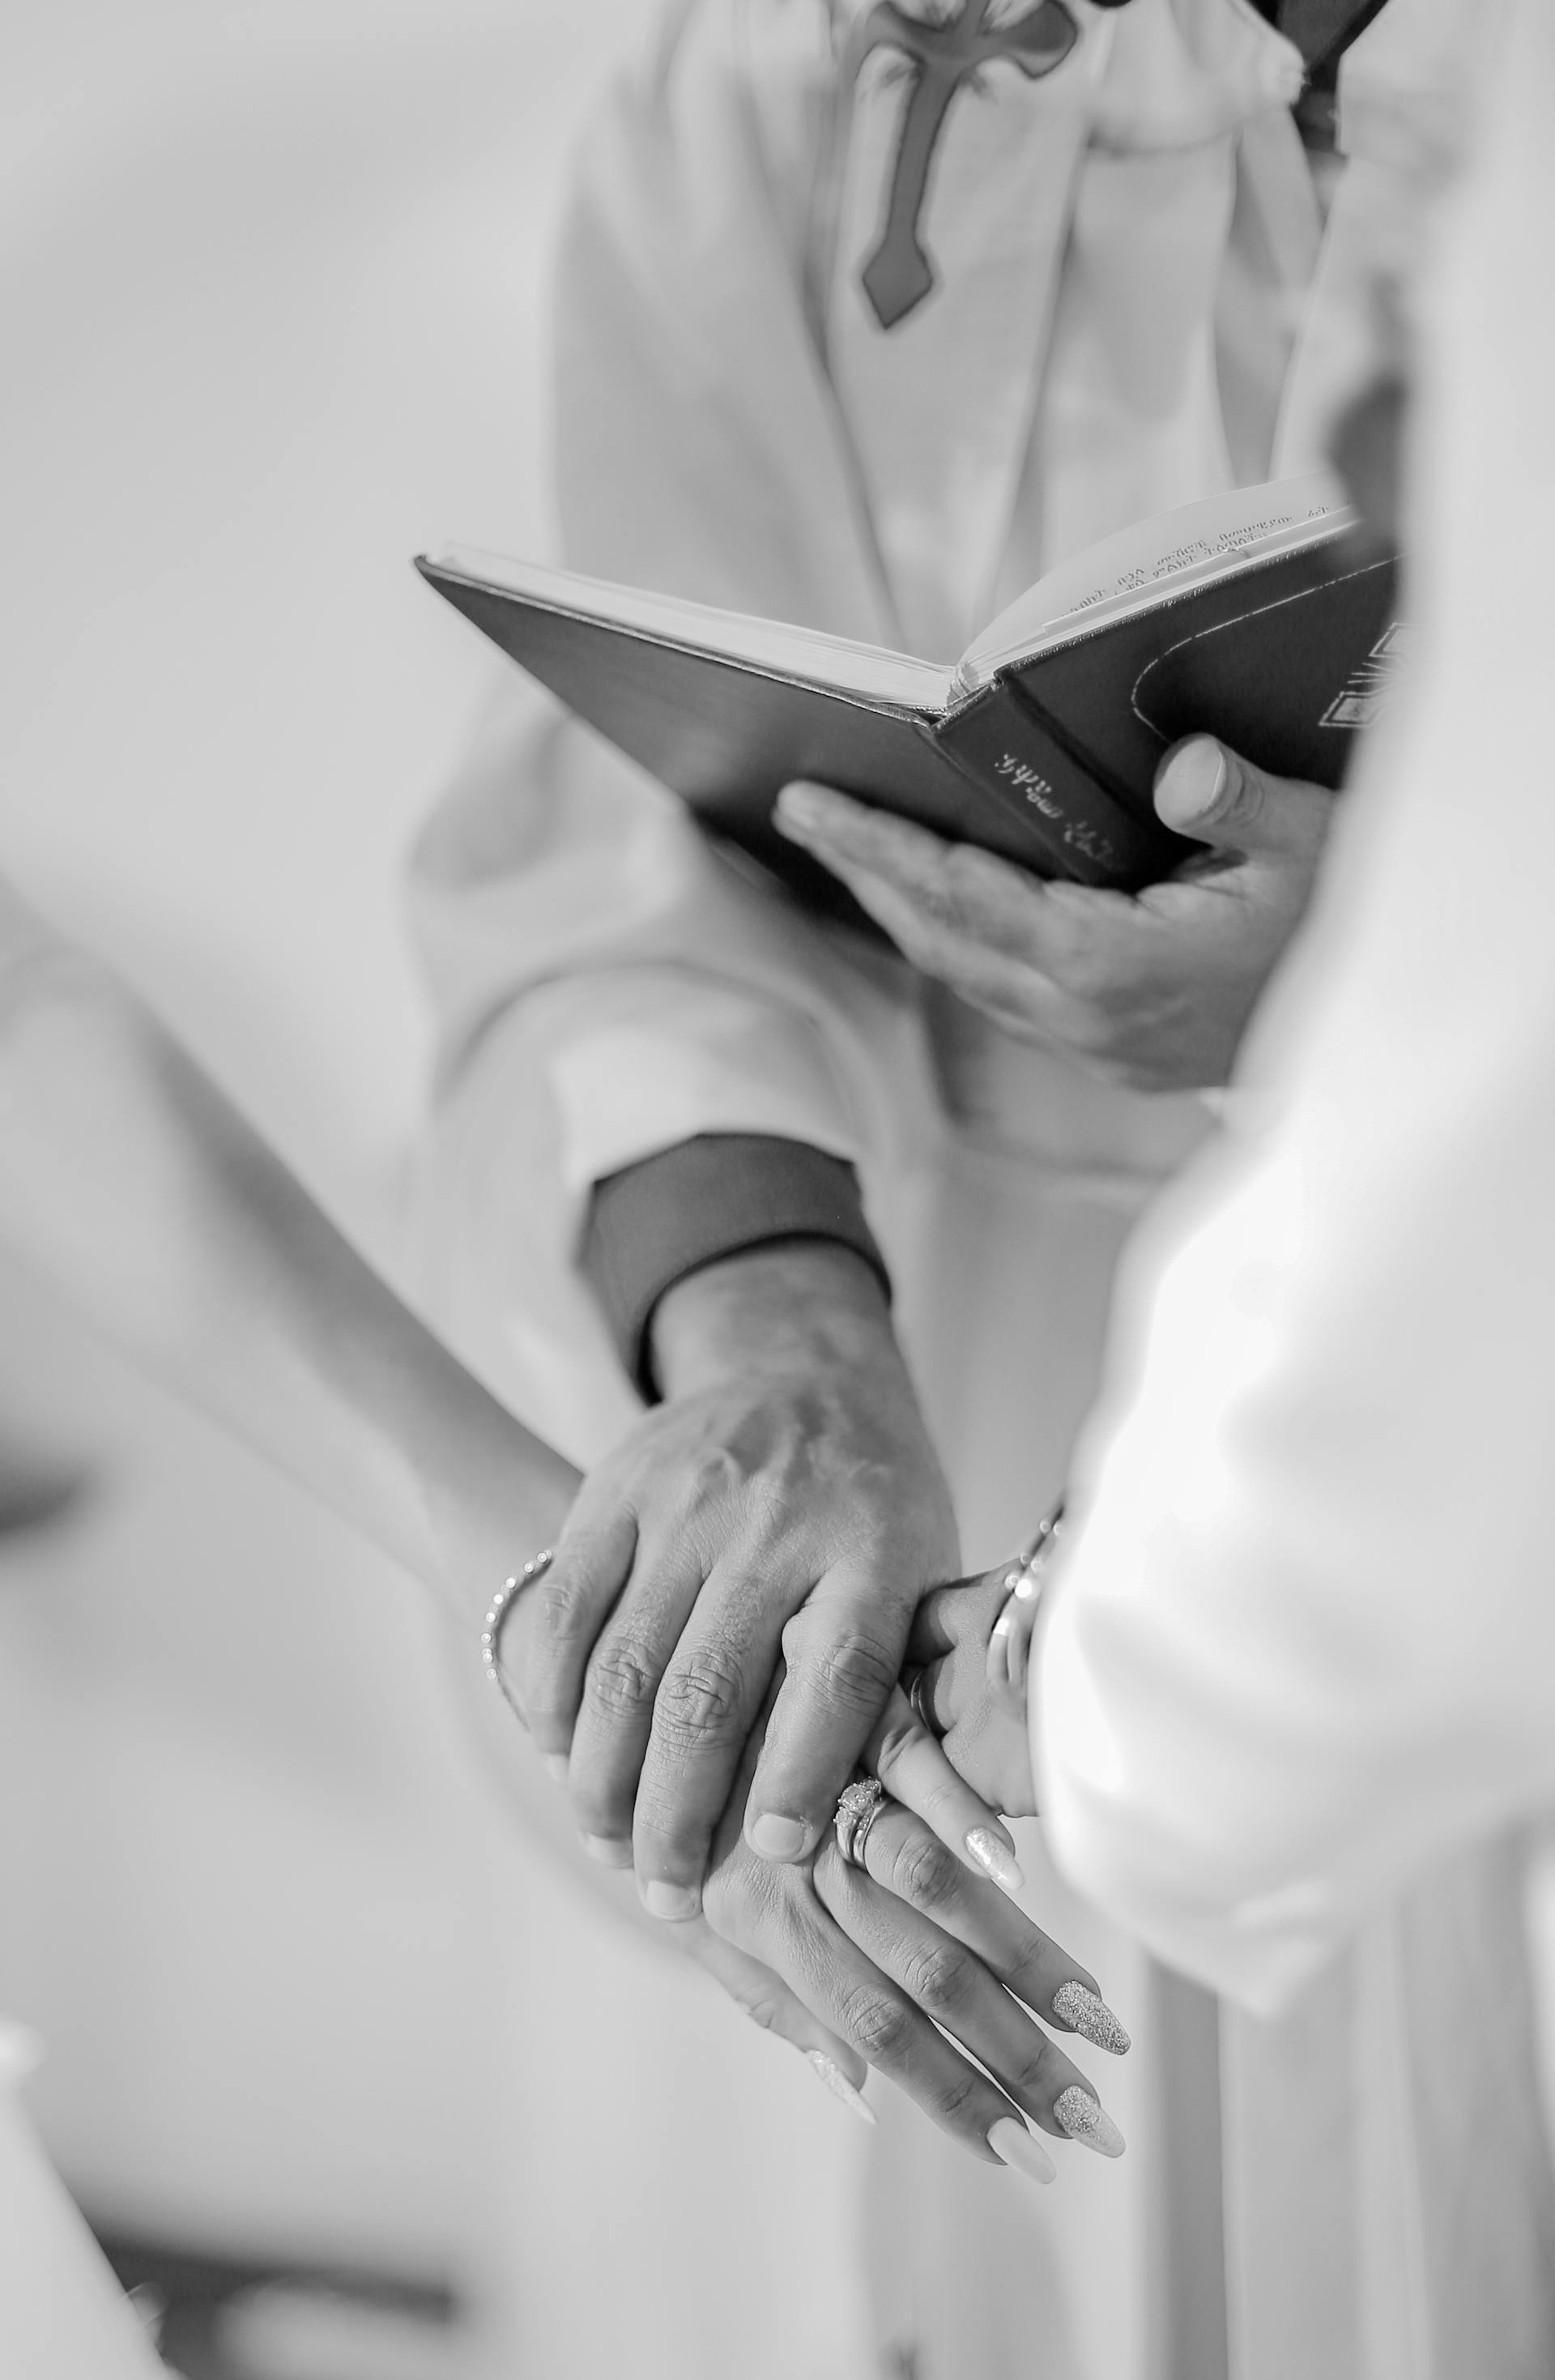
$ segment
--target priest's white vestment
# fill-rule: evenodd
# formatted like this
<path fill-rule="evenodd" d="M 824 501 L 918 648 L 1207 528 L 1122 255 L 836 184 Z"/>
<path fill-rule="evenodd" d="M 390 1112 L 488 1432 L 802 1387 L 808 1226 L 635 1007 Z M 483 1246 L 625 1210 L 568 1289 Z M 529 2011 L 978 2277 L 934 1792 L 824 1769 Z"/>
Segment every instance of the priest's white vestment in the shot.
<path fill-rule="evenodd" d="M 1291 114 L 1301 61 L 1246 0 L 1136 0 L 1114 12 L 1073 0 L 1078 43 L 1046 77 L 995 63 L 951 105 L 922 216 L 936 286 L 887 334 L 859 285 L 883 212 L 905 88 L 888 45 L 851 71 L 861 6 L 840 0 L 677 0 L 643 64 L 612 93 L 587 138 L 558 264 L 555 430 L 563 560 L 585 571 L 947 660 L 1012 595 L 1063 556 L 1144 515 L 1314 461 L 1334 393 L 1365 370 L 1375 276 L 1421 231 L 1467 104 L 1469 33 L 1450 0 L 1392 0 L 1347 54 L 1340 95 L 1346 167 L 1326 221 Z M 507 685 L 417 858 L 417 917 L 444 1031 L 429 1236 L 440 1320 L 532 1423 L 587 1464 L 631 1425 L 638 1407 L 574 1262 L 591 1184 L 699 1133 L 781 1135 L 851 1159 L 894 1277 L 899 1326 L 957 1499 L 969 1566 L 1009 1552 L 1061 1484 L 1095 1383 L 1114 1259 L 1140 1206 L 1206 1134 L 1201 1101 L 1131 1095 L 997 1030 L 859 937 L 817 920 L 698 834 L 675 802 L 586 734 L 547 713 Z M 1074 2155 L 1046 2194 L 969 2162 L 887 2092 L 866 2195 L 877 2371 L 930 2380 L 1215 2380 L 1215 2348 L 1174 2347 L 1159 2178 L 1181 2124 L 1220 2120 L 1213 2038 L 1197 2014 L 1203 2105 L 1178 2107 L 1152 2075 L 1162 1998 L 1136 1948 L 1060 1885 L 1035 1840 L 1022 1849 L 1039 1920 L 1097 1970 L 1139 2046 L 1099 2079 L 1134 2148 L 1122 2168 Z M 1358 2336 L 1414 2284 L 1335 2243 L 1326 2215 L 1329 2168 L 1352 2123 L 1350 2001 L 1318 1999 L 1274 2035 L 1224 2040 L 1231 2293 L 1273 2309 L 1244 2359 L 1245 2380 L 1359 2380 Z M 818 2187 L 799 2171 L 772 2180 L 752 2236 L 735 2205 L 727 2240 L 686 2240 L 679 2287 L 693 2289 L 699 2257 L 783 2270 L 781 2202 Z M 589 2168 L 599 2228 L 654 2187 L 656 2143 L 634 2133 L 629 2084 L 607 2169 Z M 735 2078 L 708 2097 L 695 2155 L 729 2155 L 740 2119 Z M 747 2374 L 784 2371 L 783 2292 L 763 2295 Z M 1278 2149 L 1291 2076 L 1321 2075 L 1300 2158 Z M 641 2257 L 635 2280 L 645 2331 L 674 2294 Z M 858 2244 L 845 2236 L 815 2288 L 849 2289 Z M 1297 2352 L 1282 2345 L 1292 2293 L 1310 2310 Z M 529 2286 L 565 2288 L 565 2259 Z"/>
<path fill-rule="evenodd" d="M 1421 1875 L 1518 1820 L 1546 1819 L 1555 1798 L 1555 810 L 1547 692 L 1555 516 L 1555 274 L 1549 240 L 1555 212 L 1555 22 L 1540 0 L 1516 0 L 1478 140 L 1424 305 L 1409 519 L 1415 664 L 1350 797 L 1312 917 L 1245 1052 L 1224 1136 L 1160 1203 L 1125 1260 L 1106 1391 L 1086 1430 L 1075 1524 L 1033 1670 L 1033 1746 L 1053 1850 L 1070 1875 L 1166 1957 L 1251 2007 L 1282 2008 L 1363 1927 L 1360 1972 L 1391 1961 L 1411 2015 L 1392 2050 L 1422 2147 L 1410 2193 L 1411 2252 L 1428 2279 L 1420 2327 L 1384 2343 L 1369 2369 L 1437 2380 L 1530 2380 L 1555 2368 L 1555 2210 L 1537 2095 L 1510 2092 L 1493 2071 L 1509 2009 L 1505 1940 L 1467 1938 L 1479 1988 L 1455 2010 L 1441 1998 L 1442 1877 L 1417 1892 Z M 1334 2173 L 1357 2230 L 1366 2220 L 1355 2168 Z M 1452 2088 L 1465 2060 L 1489 2077 L 1472 2103 Z"/>

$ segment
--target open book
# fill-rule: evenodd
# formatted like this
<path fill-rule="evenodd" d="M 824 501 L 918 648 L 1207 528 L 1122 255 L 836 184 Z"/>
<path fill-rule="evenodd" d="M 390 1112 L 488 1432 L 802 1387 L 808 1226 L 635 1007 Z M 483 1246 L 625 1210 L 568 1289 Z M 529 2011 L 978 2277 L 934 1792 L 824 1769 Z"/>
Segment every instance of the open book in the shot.
<path fill-rule="evenodd" d="M 422 576 L 527 671 L 725 834 L 792 877 L 797 856 L 769 822 L 778 790 L 800 776 L 832 784 L 956 839 L 980 844 L 1044 875 L 1130 889 L 1165 875 L 1193 848 L 1155 819 L 1150 794 L 1157 764 L 1173 740 L 1209 730 L 1268 770 L 1337 786 L 1355 737 L 1385 698 L 1405 650 L 1392 559 L 1355 559 L 1345 540 L 1353 521 L 1326 477 L 1315 476 L 1213 497 L 1118 534 L 1050 573 L 993 622 L 957 662 L 941 665 L 812 631 L 457 548 L 418 560 Z"/>

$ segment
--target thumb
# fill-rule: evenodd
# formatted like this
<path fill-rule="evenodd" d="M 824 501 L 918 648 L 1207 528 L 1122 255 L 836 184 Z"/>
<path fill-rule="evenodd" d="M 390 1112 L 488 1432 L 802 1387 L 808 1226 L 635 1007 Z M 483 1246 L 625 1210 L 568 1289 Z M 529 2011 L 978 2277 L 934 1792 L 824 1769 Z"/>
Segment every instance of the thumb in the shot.
<path fill-rule="evenodd" d="M 1167 755 L 1157 772 L 1153 798 L 1159 817 L 1174 831 L 1220 849 L 1264 857 L 1314 859 L 1327 833 L 1333 795 L 1315 783 L 1271 775 L 1209 736 L 1195 736 L 1179 743 Z"/>

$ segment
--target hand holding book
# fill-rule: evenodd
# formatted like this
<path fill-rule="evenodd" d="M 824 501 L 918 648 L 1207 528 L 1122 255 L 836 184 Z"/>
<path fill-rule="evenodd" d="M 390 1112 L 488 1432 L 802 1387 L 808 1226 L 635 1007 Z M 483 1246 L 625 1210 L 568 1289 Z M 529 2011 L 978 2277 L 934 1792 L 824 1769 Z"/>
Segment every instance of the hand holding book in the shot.
<path fill-rule="evenodd" d="M 1159 770 L 1153 799 L 1164 824 L 1207 847 L 1163 881 L 1133 894 L 1041 880 L 978 846 L 946 842 L 919 826 L 823 787 L 799 783 L 784 790 L 775 817 L 780 830 L 831 869 L 911 962 L 1017 1036 L 1062 1050 L 1093 1071 L 1142 1090 L 1169 1090 L 1224 1084 L 1250 1012 L 1303 913 L 1326 836 L 1333 796 L 1321 787 L 1268 774 L 1206 736 L 1174 746 Z"/>

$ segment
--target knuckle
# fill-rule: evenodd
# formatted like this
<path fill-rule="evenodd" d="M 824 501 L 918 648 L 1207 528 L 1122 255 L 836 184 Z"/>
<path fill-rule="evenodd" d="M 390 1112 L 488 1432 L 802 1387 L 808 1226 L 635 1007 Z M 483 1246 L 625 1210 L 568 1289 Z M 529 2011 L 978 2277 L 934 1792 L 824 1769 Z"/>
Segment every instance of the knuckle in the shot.
<path fill-rule="evenodd" d="M 744 1701 L 743 1680 L 738 1664 L 731 1656 L 703 1651 L 666 1672 L 655 1706 L 654 1733 L 664 1750 L 694 1751 L 723 1747 L 743 1737 Z"/>
<path fill-rule="evenodd" d="M 873 1768 L 883 1783 L 889 1784 L 905 1754 L 912 1747 L 923 1731 L 912 1712 L 908 1710 L 899 1714 L 893 1712 L 881 1725 Z"/>
<path fill-rule="evenodd" d="M 606 1720 L 618 1720 L 636 1717 L 653 1703 L 657 1680 L 656 1666 L 647 1646 L 623 1638 L 601 1646 L 590 1665 L 585 1685 L 586 1699 L 592 1710 Z"/>
<path fill-rule="evenodd" d="M 741 1998 L 739 2003 L 746 2016 L 762 2031 L 771 2031 L 778 2025 L 783 2005 L 775 1993 L 764 1993 Z"/>
<path fill-rule="evenodd" d="M 914 2030 L 912 2012 L 904 2003 L 874 1987 L 860 1985 L 847 1994 L 841 2013 L 844 2030 L 870 2063 L 887 2067 L 901 2063 L 907 2054 Z"/>
<path fill-rule="evenodd" d="M 959 2012 L 967 1999 L 972 1980 L 972 1969 L 965 1952 L 950 1942 L 931 1944 L 909 1955 L 903 1981 L 914 2001 L 930 2016 L 941 2020 Z"/>
<path fill-rule="evenodd" d="M 938 2105 L 942 2117 L 954 2123 L 966 2117 L 973 2103 L 981 2095 L 984 2086 L 980 2078 L 972 2068 L 962 2065 L 957 2068 L 954 2077 L 942 2085 L 938 2094 Z"/>
<path fill-rule="evenodd" d="M 953 1852 L 930 1835 L 917 1835 L 902 1845 L 892 1865 L 892 1889 L 897 1896 L 920 1910 L 940 1906 L 952 1895 L 959 1879 L 959 1864 Z"/>
<path fill-rule="evenodd" d="M 952 845 L 943 863 L 944 895 L 951 918 L 960 928 L 980 925 L 989 918 L 995 898 L 1002 889 L 1002 871 L 990 856 L 973 845 Z"/>
<path fill-rule="evenodd" d="M 1216 810 L 1217 822 L 1223 828 L 1244 830 L 1257 826 L 1265 807 L 1265 785 L 1260 774 L 1244 764 L 1233 754 L 1226 752 L 1227 780 Z"/>
<path fill-rule="evenodd" d="M 1011 2085 L 1015 2091 L 1028 2097 L 1039 2097 L 1044 2095 L 1051 2071 L 1053 2054 L 1049 2045 L 1037 2035 L 1028 2050 L 1016 2063 L 1008 2079 Z"/>
<path fill-rule="evenodd" d="M 568 1649 L 583 1635 L 591 1601 L 587 1572 L 553 1569 L 539 1585 L 536 1639 L 541 1646 L 555 1649 Z"/>
<path fill-rule="evenodd" d="M 897 1678 L 897 1657 L 871 1633 L 857 1628 L 847 1630 L 821 1645 L 810 1657 L 816 1688 L 826 1700 L 845 1709 L 872 1715 L 884 1704 Z"/>

